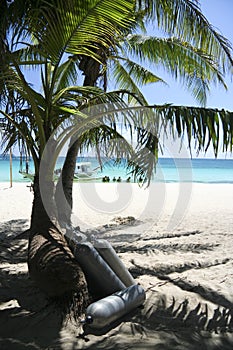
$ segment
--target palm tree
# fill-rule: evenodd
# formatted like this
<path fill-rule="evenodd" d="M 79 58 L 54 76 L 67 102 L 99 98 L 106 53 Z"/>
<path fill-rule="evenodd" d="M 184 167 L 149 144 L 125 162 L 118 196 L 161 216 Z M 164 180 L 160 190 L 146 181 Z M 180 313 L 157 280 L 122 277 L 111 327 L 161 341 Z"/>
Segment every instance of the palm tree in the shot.
<path fill-rule="evenodd" d="M 189 108 L 167 105 L 149 107 L 137 84 L 143 84 L 161 81 L 156 75 L 128 57 L 128 53 L 143 60 L 148 60 L 155 64 L 161 64 L 177 77 L 182 79 L 200 101 L 204 102 L 209 85 L 213 81 L 224 84 L 222 72 L 232 66 L 229 43 L 215 31 L 201 14 L 195 1 L 177 1 L 164 8 L 164 1 L 128 1 L 90 0 L 86 1 L 70 0 L 64 3 L 62 0 L 25 2 L 15 0 L 6 10 L 10 14 L 15 13 L 14 20 L 9 19 L 11 31 L 2 41 L 5 61 L 1 64 L 0 75 L 1 85 L 14 95 L 14 108 L 6 108 L 8 100 L 2 100 L 2 126 L 10 125 L 9 141 L 12 145 L 20 137 L 26 144 L 35 164 L 34 193 L 29 242 L 29 269 L 31 277 L 37 282 L 38 286 L 51 296 L 78 293 L 80 300 L 80 305 L 84 306 L 87 299 L 87 288 L 84 276 L 59 229 L 59 216 L 57 211 L 63 211 L 55 203 L 53 174 L 56 158 L 64 141 L 78 136 L 78 140 L 68 151 L 63 171 L 63 179 L 66 195 L 71 204 L 74 164 L 76 160 L 77 150 L 83 147 L 105 147 L 116 138 L 121 140 L 121 147 L 112 144 L 111 152 L 119 159 L 122 155 L 127 158 L 134 169 L 134 175 L 142 173 L 149 179 L 156 162 L 158 150 L 158 128 L 162 125 L 177 131 L 180 136 L 186 133 L 190 141 L 193 136 L 197 139 L 200 147 L 208 146 L 211 141 L 218 152 L 219 124 L 223 124 L 225 148 L 232 144 L 231 113 L 201 108 Z M 157 39 L 134 34 L 138 25 L 143 28 L 143 20 L 157 20 L 157 24 L 171 34 L 175 34 L 177 38 Z M 124 139 L 117 127 L 117 122 L 122 120 L 129 131 L 135 130 L 137 134 L 137 145 L 136 150 Z M 24 67 L 33 68 L 41 79 L 42 91 L 38 91 L 29 84 L 24 73 Z M 114 92 L 106 92 L 108 72 L 113 74 L 122 89 Z M 42 161 L 44 172 L 43 190 L 46 194 L 46 208 L 42 197 L 39 179 Z M 84 86 L 77 86 L 77 73 L 80 69 L 84 75 Z M 56 134 L 59 127 L 66 130 L 56 140 Z M 69 220 L 70 207 L 63 220 Z M 46 147 L 49 142 L 51 148 Z M 7 96 L 4 90 L 3 96 Z"/>
<path fill-rule="evenodd" d="M 37 6 L 27 8 L 22 17 L 13 23 L 9 21 L 10 32 L 3 37 L 2 43 L 5 53 L 4 57 L 5 61 L 1 64 L 0 76 L 1 82 L 6 88 L 3 95 L 6 98 L 2 100 L 1 121 L 2 126 L 6 128 L 10 126 L 8 143 L 12 143 L 17 140 L 19 134 L 26 144 L 34 162 L 35 168 L 34 187 L 34 197 L 31 220 L 28 263 L 30 275 L 37 283 L 41 289 L 51 296 L 57 296 L 76 293 L 80 301 L 80 306 L 84 307 L 88 296 L 86 282 L 82 271 L 73 256 L 63 236 L 56 225 L 56 207 L 53 200 L 54 184 L 52 175 L 54 164 L 48 163 L 45 184 L 52 212 L 49 216 L 44 207 L 41 196 L 39 182 L 39 169 L 45 147 L 53 131 L 69 116 L 74 115 L 82 120 L 86 116 L 78 110 L 85 100 L 86 96 L 100 94 L 100 89 L 94 88 L 90 91 L 74 85 L 76 78 L 76 61 L 73 55 L 88 55 L 100 61 L 99 55 L 92 50 L 94 45 L 110 46 L 111 38 L 115 33 L 118 25 L 124 26 L 126 16 L 133 10 L 132 2 L 120 0 L 113 6 L 108 2 L 87 1 L 85 4 L 78 0 L 65 2 L 61 1 L 41 2 L 35 2 Z M 25 78 L 24 66 L 32 66 L 41 78 L 42 92 L 35 91 Z M 5 91 L 20 99 L 21 104 L 14 104 L 14 108 L 8 108 L 8 101 Z M 10 15 L 13 8 L 22 3 L 15 1 L 7 8 Z M 103 10 L 109 9 L 111 5 L 112 13 Z M 57 42 L 57 33 L 61 36 Z M 90 29 L 93 25 L 93 29 L 90 35 Z M 67 57 L 67 51 L 72 57 Z M 1 29 L 4 34 L 5 27 Z M 105 39 L 103 32 L 107 34 Z"/>
<path fill-rule="evenodd" d="M 204 108 L 211 83 L 218 83 L 226 87 L 223 77 L 225 72 L 232 71 L 233 62 L 231 55 L 231 44 L 214 29 L 203 15 L 200 10 L 198 1 L 175 1 L 167 3 L 159 0 L 153 1 L 147 1 L 135 1 L 134 21 L 128 27 L 123 29 L 124 36 L 115 35 L 114 40 L 114 46 L 107 49 L 99 46 L 98 51 L 103 58 L 102 64 L 93 58 L 86 56 L 77 57 L 79 64 L 84 76 L 84 86 L 100 86 L 106 91 L 108 82 L 136 94 L 144 106 L 148 104 L 140 89 L 142 85 L 153 83 L 167 83 L 152 71 L 147 69 L 148 66 L 155 68 L 160 66 L 170 73 L 175 79 L 179 79 Z M 219 133 L 219 123 L 225 123 L 225 113 L 209 109 L 187 108 L 167 105 L 154 110 L 161 115 L 162 110 L 168 124 L 172 127 L 177 129 L 179 136 L 186 130 L 190 146 L 190 135 L 197 137 L 199 142 L 199 150 L 206 147 L 209 143 L 205 145 L 207 126 L 215 141 Z M 72 192 L 73 176 L 77 154 L 82 144 L 79 140 L 72 139 L 63 169 L 63 173 L 60 179 L 70 208 L 59 205 L 59 216 L 66 214 L 64 220 L 71 225 L 70 216 L 72 205 Z M 150 23 L 167 35 L 162 37 L 148 36 L 143 23 Z M 141 168 L 154 170 L 153 164 L 143 164 L 134 168 L 134 175 L 144 175 L 144 179 L 150 179 L 151 172 L 143 172 Z M 151 137 L 150 133 L 140 135 L 140 141 L 144 146 L 147 144 L 146 137 Z M 136 156 L 137 162 L 129 162 L 129 166 L 139 165 L 140 159 Z M 214 141 L 215 155 L 218 151 L 218 142 Z M 152 157 L 141 157 L 141 161 L 147 162 Z M 154 142 L 155 148 L 153 152 L 156 157 L 158 145 Z M 203 113 L 210 122 L 206 123 L 203 117 Z M 100 139 L 96 137 L 96 145 L 100 144 Z M 133 154 L 129 153 L 127 159 L 131 158 Z M 57 195 L 59 203 L 66 203 L 59 200 L 59 195 Z M 216 119 L 216 126 L 212 125 Z M 89 133 L 87 138 L 92 139 Z M 224 126 L 224 130 L 230 130 Z M 194 118 L 199 118 L 197 122 Z M 144 135 L 144 145 L 142 136 Z M 195 123 L 199 125 L 198 129 Z"/>

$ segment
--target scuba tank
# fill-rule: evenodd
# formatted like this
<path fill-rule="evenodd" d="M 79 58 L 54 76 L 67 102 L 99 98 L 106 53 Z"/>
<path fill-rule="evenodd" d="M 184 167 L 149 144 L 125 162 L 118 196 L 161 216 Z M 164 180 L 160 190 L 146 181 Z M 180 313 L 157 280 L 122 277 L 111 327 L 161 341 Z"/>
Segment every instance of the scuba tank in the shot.
<path fill-rule="evenodd" d="M 124 265 L 112 246 L 107 240 L 101 239 L 96 239 L 93 244 L 101 256 L 107 263 L 123 283 L 126 287 L 136 284 L 136 283 L 132 276 Z"/>
<path fill-rule="evenodd" d="M 142 305 L 145 300 L 145 292 L 143 288 L 139 285 L 133 285 L 129 287 L 112 295 L 108 296 L 93 303 L 88 306 L 86 312 L 86 318 L 81 323 L 86 324 L 90 327 L 96 329 L 100 329 L 105 327 L 109 325 L 115 321 L 128 313 L 139 306 Z"/>
<path fill-rule="evenodd" d="M 98 299 L 106 296 L 121 290 L 126 287 L 123 283 L 111 268 L 104 260 L 90 242 L 85 242 L 83 243 L 79 243 L 74 245 L 72 250 L 74 255 L 76 259 L 80 265 L 85 275 L 90 292 Z"/>

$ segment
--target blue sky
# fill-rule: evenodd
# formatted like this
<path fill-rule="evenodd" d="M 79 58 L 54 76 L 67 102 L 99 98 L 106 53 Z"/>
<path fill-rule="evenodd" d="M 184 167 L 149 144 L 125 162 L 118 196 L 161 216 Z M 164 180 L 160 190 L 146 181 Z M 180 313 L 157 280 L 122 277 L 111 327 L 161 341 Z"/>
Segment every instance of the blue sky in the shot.
<path fill-rule="evenodd" d="M 178 82 L 177 82 L 168 75 L 162 72 L 161 77 L 167 82 L 169 86 L 165 86 L 164 84 L 155 85 L 151 85 L 144 88 L 144 92 L 149 103 L 154 104 L 170 103 L 177 105 L 198 106 L 197 102 L 187 90 Z M 200 0 L 201 10 L 210 23 L 214 26 L 217 31 L 228 39 L 233 46 L 233 0 Z M 227 92 L 222 86 L 212 86 L 207 101 L 206 107 L 211 107 L 233 111 L 233 76 L 228 75 L 225 80 L 228 86 Z M 200 153 L 198 157 L 214 158 L 214 153 L 210 148 L 206 154 Z M 178 146 L 171 143 L 168 146 L 168 150 L 165 149 L 164 156 L 172 156 L 170 150 Z M 224 154 L 219 152 L 218 158 L 232 158 L 232 154 Z M 183 152 L 185 148 L 184 157 L 189 154 L 186 150 L 187 147 L 183 147 Z M 191 156 L 196 157 L 196 153 L 194 149 Z"/>
<path fill-rule="evenodd" d="M 232 16 L 233 12 L 233 0 L 200 0 L 202 11 L 212 25 L 217 28 L 219 32 L 225 36 L 233 45 L 233 20 Z M 228 110 L 233 111 L 233 76 L 231 77 L 229 76 L 227 80 L 229 88 L 227 92 L 223 89 L 213 88 L 209 97 L 208 100 L 207 106 L 223 108 Z"/>
<path fill-rule="evenodd" d="M 201 0 L 200 3 L 202 12 L 213 26 L 233 44 L 233 0 Z M 179 83 L 170 78 L 170 76 L 162 73 L 164 78 L 169 85 L 168 87 L 161 84 L 159 85 L 149 86 L 144 89 L 147 98 L 150 103 L 157 103 L 159 104 L 168 102 L 177 105 L 188 105 L 193 106 L 198 105 L 196 100 Z M 222 87 L 217 87 L 213 86 L 207 101 L 207 107 L 214 107 L 222 109 L 222 108 L 233 111 L 233 82 L 229 75 L 226 79 L 228 87 L 228 92 Z"/>

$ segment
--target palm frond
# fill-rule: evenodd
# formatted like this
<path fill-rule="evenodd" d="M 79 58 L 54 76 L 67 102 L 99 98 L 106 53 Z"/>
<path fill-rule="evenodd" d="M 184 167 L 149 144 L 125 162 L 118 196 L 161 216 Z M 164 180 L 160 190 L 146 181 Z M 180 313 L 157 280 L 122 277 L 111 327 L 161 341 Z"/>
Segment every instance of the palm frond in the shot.
<path fill-rule="evenodd" d="M 218 83 L 226 87 L 223 78 L 221 70 L 218 69 L 218 64 L 215 62 L 213 57 L 202 51 L 192 46 L 187 42 L 183 42 L 176 38 L 160 38 L 148 36 L 136 35 L 129 36 L 128 47 L 128 51 L 131 55 L 135 55 L 142 61 L 148 61 L 153 63 L 157 66 L 161 66 L 171 73 L 174 78 L 180 80 L 193 94 L 196 99 L 203 104 L 205 104 L 210 84 L 212 82 L 216 84 Z"/>
<path fill-rule="evenodd" d="M 114 78 L 116 85 L 118 86 L 122 89 L 127 89 L 125 90 L 131 91 L 139 96 L 140 100 L 143 101 L 143 104 L 147 104 L 147 102 L 144 96 L 137 85 L 134 80 L 128 73 L 125 67 L 121 64 L 119 60 L 117 60 L 113 59 L 113 60 L 110 71 Z M 131 98 L 129 96 L 129 103 L 131 102 Z"/>
<path fill-rule="evenodd" d="M 208 108 L 176 106 L 170 105 L 163 108 L 156 106 L 157 115 L 160 120 L 160 125 L 164 128 L 165 132 L 169 131 L 173 139 L 176 135 L 180 138 L 186 137 L 188 142 L 188 146 L 191 150 L 192 144 L 192 140 L 195 140 L 195 144 L 197 151 L 207 151 L 212 144 L 215 156 L 217 157 L 222 142 L 222 152 L 233 151 L 233 112 L 223 110 Z"/>
<path fill-rule="evenodd" d="M 46 63 L 46 59 L 43 54 L 38 45 L 34 45 L 28 42 L 18 42 L 17 45 L 24 45 L 20 49 L 16 49 L 15 51 L 11 53 L 13 58 L 17 61 L 20 66 L 24 66 L 31 69 L 38 69 L 38 66 L 44 65 Z"/>
<path fill-rule="evenodd" d="M 154 73 L 143 67 L 137 63 L 132 61 L 128 59 L 125 60 L 125 66 L 128 73 L 134 79 L 135 83 L 139 85 L 140 86 L 153 83 L 162 82 L 160 83 L 165 83 L 165 81 L 161 78 L 154 74 Z"/>
<path fill-rule="evenodd" d="M 148 18 L 154 24 L 170 36 L 178 37 L 183 41 L 189 42 L 192 45 L 202 50 L 207 52 L 212 56 L 216 58 L 218 65 L 224 69 L 232 69 L 233 65 L 233 60 L 231 55 L 232 47 L 230 43 L 223 35 L 219 34 L 202 13 L 199 0 L 176 0 L 172 1 L 156 0 L 157 1 L 147 0 L 143 1 L 137 0 L 138 9 L 144 9 L 144 19 Z"/>
<path fill-rule="evenodd" d="M 133 1 L 119 0 L 113 3 L 109 0 L 89 0 L 84 2 L 80 0 L 71 0 L 65 2 L 61 0 L 54 0 L 49 2 L 41 0 L 40 8 L 33 10 L 30 14 L 30 22 L 35 28 L 35 35 L 40 43 L 42 50 L 50 57 L 51 61 L 55 64 L 59 61 L 65 52 L 77 55 L 86 55 L 100 60 L 94 49 L 99 46 L 104 47 L 109 47 L 112 43 L 112 38 L 115 36 L 118 26 L 124 26 L 132 20 L 129 16 L 133 9 Z"/>
<path fill-rule="evenodd" d="M 77 63 L 71 56 L 68 60 L 60 65 L 57 70 L 55 80 L 56 78 L 55 89 L 54 87 L 55 93 L 68 86 L 72 86 L 76 84 L 77 82 Z"/>

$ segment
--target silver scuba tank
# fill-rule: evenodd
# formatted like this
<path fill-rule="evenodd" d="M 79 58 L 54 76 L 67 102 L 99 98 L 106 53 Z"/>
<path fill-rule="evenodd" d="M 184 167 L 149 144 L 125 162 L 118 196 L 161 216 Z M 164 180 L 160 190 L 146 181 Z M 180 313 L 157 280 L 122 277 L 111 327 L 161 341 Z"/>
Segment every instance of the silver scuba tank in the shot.
<path fill-rule="evenodd" d="M 127 269 L 117 254 L 112 246 L 107 240 L 101 239 L 98 239 L 94 240 L 94 246 L 99 253 L 123 283 L 126 287 L 136 284 L 136 283 L 132 276 Z"/>
<path fill-rule="evenodd" d="M 89 305 L 86 311 L 86 318 L 82 323 L 86 324 L 90 327 L 96 329 L 100 329 L 106 327 L 115 321 L 128 313 L 137 307 L 143 304 L 146 298 L 144 289 L 139 285 L 133 285 L 129 287 L 112 295 L 108 296 L 93 303 Z"/>
<path fill-rule="evenodd" d="M 85 275 L 90 292 L 98 299 L 106 296 L 121 290 L 126 287 L 107 263 L 103 259 L 98 252 L 93 246 L 90 242 L 85 242 L 74 245 L 76 246 L 73 249 L 73 253 L 76 259 L 79 263 Z"/>

